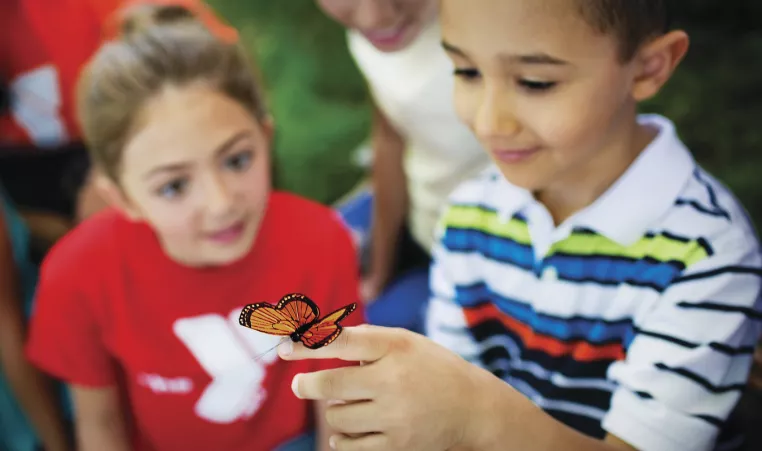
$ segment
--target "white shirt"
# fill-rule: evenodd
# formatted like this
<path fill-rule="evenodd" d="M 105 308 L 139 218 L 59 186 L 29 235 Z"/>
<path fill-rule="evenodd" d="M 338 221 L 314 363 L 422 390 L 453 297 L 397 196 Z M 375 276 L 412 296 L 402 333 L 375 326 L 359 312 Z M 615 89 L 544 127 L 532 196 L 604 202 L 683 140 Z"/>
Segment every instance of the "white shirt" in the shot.
<path fill-rule="evenodd" d="M 453 106 L 453 65 L 441 47 L 441 37 L 438 21 L 433 21 L 407 48 L 393 53 L 385 53 L 378 50 L 357 31 L 348 31 L 349 49 L 366 80 L 377 105 L 407 142 L 405 165 L 410 203 L 408 217 L 411 234 L 424 249 L 429 250 L 433 241 L 434 228 L 449 195 L 458 184 L 480 172 L 489 165 L 489 157 L 473 134 L 459 119 Z"/>
<path fill-rule="evenodd" d="M 719 430 L 739 398 L 746 381 L 760 331 L 761 292 L 762 258 L 756 234 L 742 206 L 729 190 L 700 168 L 680 141 L 671 122 L 661 116 L 645 115 L 638 119 L 659 129 L 659 134 L 603 196 L 556 227 L 548 211 L 530 193 L 507 182 L 495 167 L 455 190 L 443 216 L 431 274 L 432 297 L 427 318 L 427 334 L 436 341 L 496 374 L 549 413 L 584 433 L 599 437 L 610 432 L 642 451 L 705 451 L 713 449 Z"/>

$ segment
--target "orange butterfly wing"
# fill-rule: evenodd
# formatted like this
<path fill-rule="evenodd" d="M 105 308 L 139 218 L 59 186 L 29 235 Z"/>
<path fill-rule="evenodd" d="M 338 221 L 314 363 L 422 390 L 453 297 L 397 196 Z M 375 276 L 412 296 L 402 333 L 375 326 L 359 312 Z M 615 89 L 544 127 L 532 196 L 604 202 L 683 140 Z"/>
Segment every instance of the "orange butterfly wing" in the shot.
<path fill-rule="evenodd" d="M 272 335 L 287 336 L 297 331 L 298 328 L 315 320 L 319 314 L 319 310 L 316 304 L 309 298 L 301 294 L 296 293 L 285 296 L 274 306 L 266 302 L 246 305 L 239 316 L 239 324 L 248 328 Z"/>
<path fill-rule="evenodd" d="M 302 335 L 300 339 L 307 348 L 313 349 L 317 349 L 331 343 L 340 335 L 342 328 L 339 322 L 354 311 L 356 308 L 356 302 L 342 308 L 317 321 L 306 331 Z"/>

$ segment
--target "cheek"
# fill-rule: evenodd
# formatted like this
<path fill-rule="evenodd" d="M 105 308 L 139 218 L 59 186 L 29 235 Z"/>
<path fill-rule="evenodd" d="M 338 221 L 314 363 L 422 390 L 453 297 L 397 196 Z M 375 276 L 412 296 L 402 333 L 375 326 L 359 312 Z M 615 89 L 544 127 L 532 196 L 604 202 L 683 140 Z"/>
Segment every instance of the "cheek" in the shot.
<path fill-rule="evenodd" d="M 599 148 L 603 143 L 599 142 L 608 135 L 608 131 L 616 121 L 623 105 L 621 87 L 615 83 L 603 83 L 597 80 L 570 89 L 549 102 L 526 106 L 525 111 L 533 118 L 529 121 L 534 133 L 540 136 L 545 145 L 556 150 L 561 150 L 570 157 L 579 154 L 589 154 Z"/>
<path fill-rule="evenodd" d="M 474 124 L 479 108 L 481 100 L 481 89 L 475 86 L 470 86 L 463 83 L 456 79 L 454 90 L 452 95 L 455 109 L 457 114 L 461 121 L 469 127 L 473 132 L 475 129 Z"/>

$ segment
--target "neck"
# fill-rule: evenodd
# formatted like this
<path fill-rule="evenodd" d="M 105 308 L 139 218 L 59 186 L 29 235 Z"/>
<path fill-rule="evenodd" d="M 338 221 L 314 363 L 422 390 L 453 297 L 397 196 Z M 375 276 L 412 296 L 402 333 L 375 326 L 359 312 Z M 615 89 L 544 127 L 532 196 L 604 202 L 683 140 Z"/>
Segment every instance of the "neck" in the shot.
<path fill-rule="evenodd" d="M 596 153 L 596 157 L 585 162 L 583 166 L 572 169 L 573 174 L 559 179 L 552 185 L 545 189 L 534 194 L 537 200 L 544 204 L 550 213 L 557 226 L 574 214 L 590 205 L 616 182 L 645 148 L 655 137 L 656 131 L 648 127 L 642 126 L 635 121 L 633 111 L 633 119 L 629 121 L 623 121 L 625 125 L 616 129 L 610 134 L 616 138 L 610 140 Z"/>

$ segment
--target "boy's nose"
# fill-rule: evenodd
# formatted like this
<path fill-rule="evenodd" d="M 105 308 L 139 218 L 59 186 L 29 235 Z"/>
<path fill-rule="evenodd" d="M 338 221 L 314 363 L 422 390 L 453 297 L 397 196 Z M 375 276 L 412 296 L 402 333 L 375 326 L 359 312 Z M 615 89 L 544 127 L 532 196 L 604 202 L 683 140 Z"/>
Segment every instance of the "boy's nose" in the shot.
<path fill-rule="evenodd" d="M 474 123 L 474 129 L 479 138 L 483 140 L 497 140 L 510 138 L 517 134 L 521 128 L 520 124 L 511 106 L 511 101 L 507 93 L 497 89 L 489 90 L 489 89 L 484 92 L 483 98 L 478 108 Z"/>
<path fill-rule="evenodd" d="M 355 0 L 359 3 L 355 11 L 354 23 L 357 28 L 363 30 L 373 30 L 398 25 L 398 10 L 395 0 Z"/>

